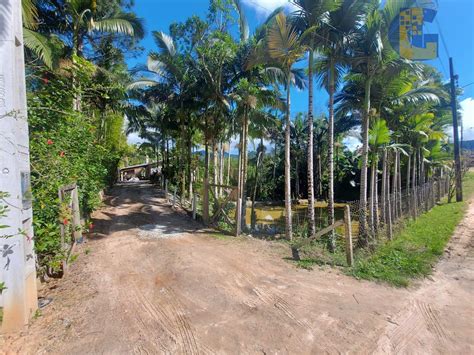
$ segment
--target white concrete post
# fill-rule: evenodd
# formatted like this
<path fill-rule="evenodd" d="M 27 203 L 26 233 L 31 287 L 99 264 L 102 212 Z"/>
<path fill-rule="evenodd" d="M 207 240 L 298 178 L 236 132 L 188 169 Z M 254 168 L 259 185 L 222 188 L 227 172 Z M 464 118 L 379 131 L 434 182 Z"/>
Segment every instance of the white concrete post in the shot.
<path fill-rule="evenodd" d="M 172 204 L 173 209 L 175 206 L 177 194 L 177 188 L 175 185 L 174 190 Z"/>
<path fill-rule="evenodd" d="M 26 106 L 26 96 L 21 9 L 21 0 L 0 0 L 0 161 L 0 191 L 8 192 L 9 196 L 6 200 L 9 206 L 7 218 L 0 218 L 0 224 L 9 226 L 0 230 L 0 281 L 5 283 L 6 288 L 0 296 L 0 305 L 3 309 L 2 331 L 7 332 L 21 329 L 27 323 L 37 308 L 37 300 L 35 258 L 33 246 L 32 211 L 31 203 L 28 130 Z M 13 235 L 4 239 L 5 235 Z M 20 235 L 17 230 L 23 231 Z"/>
<path fill-rule="evenodd" d="M 198 200 L 197 202 L 197 195 L 198 194 L 194 193 L 192 203 L 192 217 L 195 221 L 196 220 L 196 216 L 197 204 Z"/>

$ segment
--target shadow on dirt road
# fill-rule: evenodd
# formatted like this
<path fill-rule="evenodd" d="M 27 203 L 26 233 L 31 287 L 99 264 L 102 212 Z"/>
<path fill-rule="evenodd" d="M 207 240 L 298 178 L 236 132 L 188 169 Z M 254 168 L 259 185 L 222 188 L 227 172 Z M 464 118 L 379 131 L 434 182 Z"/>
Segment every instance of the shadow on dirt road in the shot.
<path fill-rule="evenodd" d="M 473 350 L 471 334 L 473 308 L 465 299 L 466 292 L 472 292 L 472 248 L 462 252 L 463 259 L 455 259 L 459 266 L 425 281 L 417 289 L 397 289 L 351 278 L 334 269 L 324 268 L 311 271 L 297 269 L 282 258 L 289 256 L 288 248 L 278 243 L 244 238 L 214 238 L 198 224 L 182 213 L 172 210 L 155 188 L 147 183 L 117 185 L 106 198 L 106 206 L 94 215 L 96 233 L 77 252 L 78 258 L 65 278 L 45 286 L 41 293 L 55 299 L 25 332 L 3 337 L 2 349 L 23 353 L 51 352 L 72 354 L 93 353 L 282 353 L 394 353 L 469 352 Z M 469 270 L 461 281 L 452 277 L 464 268 Z M 453 317 L 465 317 L 459 327 L 453 326 Z M 471 203 L 469 219 L 474 217 L 474 207 Z M 445 292 L 443 298 L 436 298 L 442 288 Z M 452 288 L 460 294 L 449 296 Z M 456 243 L 467 243 L 464 236 Z M 466 236 L 473 228 L 469 229 L 461 231 Z"/>

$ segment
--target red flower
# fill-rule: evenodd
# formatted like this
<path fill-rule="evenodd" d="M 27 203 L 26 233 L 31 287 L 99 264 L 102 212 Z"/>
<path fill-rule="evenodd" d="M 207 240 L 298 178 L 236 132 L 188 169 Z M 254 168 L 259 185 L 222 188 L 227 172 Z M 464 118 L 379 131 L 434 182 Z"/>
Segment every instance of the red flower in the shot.
<path fill-rule="evenodd" d="M 47 77 L 43 77 L 42 80 L 44 84 L 48 84 L 49 83 L 49 79 Z"/>
<path fill-rule="evenodd" d="M 63 221 L 64 226 L 65 225 L 68 225 L 69 223 L 68 219 L 66 217 Z"/>
<path fill-rule="evenodd" d="M 54 142 L 50 139 L 47 140 L 47 145 L 52 145 L 53 143 Z"/>
<path fill-rule="evenodd" d="M 65 155 L 64 151 L 61 151 L 59 155 L 61 156 L 59 157 L 64 157 Z"/>

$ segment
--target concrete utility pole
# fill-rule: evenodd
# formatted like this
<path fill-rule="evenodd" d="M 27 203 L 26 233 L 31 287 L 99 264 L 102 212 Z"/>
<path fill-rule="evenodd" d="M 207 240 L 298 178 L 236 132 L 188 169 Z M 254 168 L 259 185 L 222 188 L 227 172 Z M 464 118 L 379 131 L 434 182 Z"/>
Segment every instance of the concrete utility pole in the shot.
<path fill-rule="evenodd" d="M 457 111 L 456 88 L 454 71 L 453 66 L 453 61 L 451 57 L 449 58 L 450 74 L 451 98 L 451 104 L 453 120 L 453 133 L 454 147 L 455 169 L 456 191 L 456 201 L 460 203 L 463 199 L 462 188 L 462 182 L 461 161 L 460 154 L 459 137 L 458 122 Z"/>
<path fill-rule="evenodd" d="M 37 308 L 37 299 L 35 258 L 33 244 L 32 213 L 30 183 L 29 142 L 26 103 L 25 72 L 24 62 L 21 0 L 0 0 L 0 191 L 8 193 L 8 197 L 0 201 L 0 205 L 8 205 L 7 217 L 0 217 L 0 224 L 8 227 L 0 229 L 0 280 L 6 287 L 0 296 L 0 305 L 3 309 L 2 331 L 7 332 L 21 329 L 27 323 Z"/>

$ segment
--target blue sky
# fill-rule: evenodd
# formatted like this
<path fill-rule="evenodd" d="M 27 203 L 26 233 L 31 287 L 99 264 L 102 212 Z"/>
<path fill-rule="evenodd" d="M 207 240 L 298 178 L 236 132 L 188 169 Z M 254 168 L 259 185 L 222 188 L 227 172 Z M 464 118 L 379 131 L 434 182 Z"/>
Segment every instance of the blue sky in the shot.
<path fill-rule="evenodd" d="M 446 51 L 440 38 L 439 59 L 427 62 L 436 67 L 442 72 L 445 79 L 449 79 L 449 70 L 448 53 L 454 60 L 455 71 L 459 76 L 459 83 L 461 87 L 467 85 L 464 89 L 464 94 L 460 99 L 463 110 L 465 140 L 474 139 L 474 20 L 474 0 L 438 0 L 439 7 L 435 23 L 428 25 L 425 29 L 425 33 L 442 33 L 447 47 Z M 146 63 L 146 57 L 149 51 L 157 49 L 151 37 L 151 32 L 155 30 L 167 32 L 171 23 L 184 21 L 192 15 L 206 16 L 209 0 L 135 0 L 135 12 L 145 20 L 147 35 L 141 44 L 144 48 L 143 53 L 137 58 L 129 59 L 129 66 Z M 252 29 L 265 20 L 266 16 L 276 7 L 287 4 L 287 0 L 242 0 L 246 14 Z M 298 112 L 307 110 L 307 91 L 292 90 L 292 116 Z M 314 110 L 316 114 L 326 112 L 328 98 L 326 93 L 322 90 L 316 90 Z"/>

